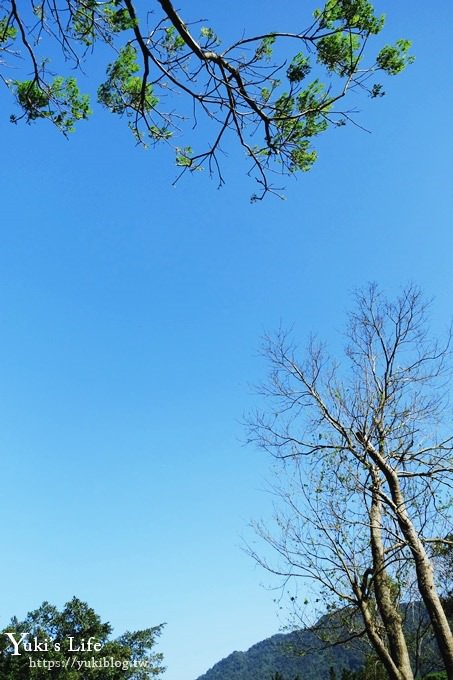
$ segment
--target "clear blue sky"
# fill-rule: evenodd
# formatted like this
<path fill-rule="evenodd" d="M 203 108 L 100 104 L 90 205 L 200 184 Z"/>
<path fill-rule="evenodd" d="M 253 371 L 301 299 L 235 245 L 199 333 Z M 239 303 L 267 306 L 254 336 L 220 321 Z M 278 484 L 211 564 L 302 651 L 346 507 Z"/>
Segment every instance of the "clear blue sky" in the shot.
<path fill-rule="evenodd" d="M 357 98 L 362 122 L 373 134 L 351 127 L 328 131 L 319 142 L 319 161 L 310 173 L 288 183 L 286 202 L 271 198 L 254 206 L 247 201 L 254 187 L 245 178 L 242 157 L 232 148 L 225 169 L 227 184 L 220 192 L 207 176 L 187 177 L 172 189 L 175 168 L 166 152 L 137 150 L 124 123 L 99 111 L 67 141 L 48 125 L 11 126 L 7 119 L 14 106 L 2 91 L 2 151 L 0 279 L 0 438 L 2 461 L 3 558 L 0 565 L 1 601 L 0 626 L 49 600 L 59 606 L 76 594 L 112 623 L 116 633 L 168 622 L 159 646 L 165 655 L 168 680 L 192 680 L 234 649 L 243 649 L 280 629 L 273 593 L 260 585 L 273 583 L 240 549 L 241 536 L 249 536 L 248 521 L 270 514 L 271 499 L 263 492 L 269 462 L 262 453 L 242 447 L 241 415 L 256 402 L 249 386 L 264 376 L 265 366 L 257 354 L 262 332 L 292 322 L 302 340 L 313 330 L 340 349 L 343 321 L 354 287 L 376 279 L 390 294 L 411 279 L 435 298 L 433 326 L 440 330 L 452 317 L 451 64 L 452 4 L 446 0 L 379 4 L 388 14 L 387 39 L 412 38 L 417 61 L 404 75 L 386 82 L 387 97 L 375 102 Z M 213 18 L 219 34 L 241 35 L 258 11 L 261 25 L 276 28 L 283 12 L 276 2 L 222 3 L 222 8 L 200 1 L 179 3 L 185 16 Z M 296 21 L 299 3 L 291 1 L 283 10 Z"/>

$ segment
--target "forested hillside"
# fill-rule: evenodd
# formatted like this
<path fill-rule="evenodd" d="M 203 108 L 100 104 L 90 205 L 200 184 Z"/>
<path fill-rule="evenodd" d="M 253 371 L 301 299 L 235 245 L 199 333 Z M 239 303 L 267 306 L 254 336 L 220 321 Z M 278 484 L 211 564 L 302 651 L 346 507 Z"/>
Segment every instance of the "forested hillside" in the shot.
<path fill-rule="evenodd" d="M 330 645 L 322 640 L 344 640 L 348 635 L 342 623 L 348 616 L 346 609 L 322 617 L 312 629 L 307 629 L 284 634 L 277 634 L 254 645 L 247 651 L 236 651 L 217 663 L 197 680 L 273 680 L 274 674 L 280 674 L 282 680 L 328 680 L 332 677 L 340 678 L 350 676 L 346 671 L 356 672 L 362 669 L 372 653 L 365 636 L 358 637 L 347 643 Z M 412 659 L 418 678 L 424 678 L 442 669 L 439 652 L 434 641 L 425 610 L 419 602 L 403 606 L 402 611 L 407 637 L 411 644 Z M 418 650 L 418 656 L 416 660 L 414 650 Z"/>
<path fill-rule="evenodd" d="M 303 680 L 319 680 L 328 679 L 330 666 L 339 670 L 343 669 L 358 670 L 364 662 L 367 646 L 365 642 L 357 642 L 352 646 L 338 646 L 302 654 L 300 650 L 323 646 L 315 634 L 310 631 L 303 631 L 286 634 L 278 634 L 256 644 L 244 653 L 236 651 L 219 662 L 197 680 L 271 680 L 273 673 L 278 672 L 286 679 L 292 680 L 298 675 Z"/>

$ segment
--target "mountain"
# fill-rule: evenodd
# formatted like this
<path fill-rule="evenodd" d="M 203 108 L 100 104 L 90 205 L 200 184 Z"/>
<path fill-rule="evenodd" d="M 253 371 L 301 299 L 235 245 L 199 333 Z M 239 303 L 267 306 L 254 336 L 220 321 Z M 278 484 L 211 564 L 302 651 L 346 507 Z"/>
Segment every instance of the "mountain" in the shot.
<path fill-rule="evenodd" d="M 307 629 L 286 634 L 277 634 L 254 645 L 246 652 L 236 651 L 217 663 L 197 680 L 271 680 L 272 675 L 277 671 L 287 680 L 293 680 L 298 674 L 301 680 L 328 680 L 330 666 L 341 673 L 341 669 L 357 670 L 363 666 L 365 656 L 369 648 L 364 641 L 356 641 L 352 644 L 332 647 L 323 650 L 323 645 L 316 634 Z M 304 654 L 300 653 L 302 649 L 311 650 Z"/>
<path fill-rule="evenodd" d="M 217 663 L 197 680 L 271 680 L 273 675 L 278 672 L 286 680 L 294 680 L 298 675 L 300 680 L 329 680 L 331 666 L 336 672 L 336 676 L 340 678 L 343 669 L 356 671 L 362 668 L 371 650 L 369 645 L 364 637 L 345 643 L 327 647 L 321 639 L 338 640 L 347 636 L 346 618 L 351 624 L 351 613 L 347 608 L 323 616 L 313 628 L 296 631 L 286 634 L 278 634 L 257 643 L 245 652 L 236 651 Z M 439 651 L 434 641 L 424 606 L 419 602 L 402 604 L 402 611 L 407 638 L 411 644 L 412 654 L 416 647 L 423 655 L 417 660 L 421 677 L 432 671 L 438 671 L 442 668 Z"/>

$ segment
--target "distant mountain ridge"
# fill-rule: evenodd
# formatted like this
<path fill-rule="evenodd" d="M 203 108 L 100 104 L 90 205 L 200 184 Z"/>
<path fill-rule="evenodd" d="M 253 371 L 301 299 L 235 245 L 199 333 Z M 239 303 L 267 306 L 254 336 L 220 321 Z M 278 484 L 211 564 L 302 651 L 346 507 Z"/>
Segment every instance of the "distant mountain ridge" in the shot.
<path fill-rule="evenodd" d="M 336 670 L 344 668 L 351 670 L 357 670 L 362 667 L 368 648 L 367 644 L 362 640 L 356 641 L 352 644 L 320 649 L 323 645 L 316 634 L 309 630 L 304 630 L 285 634 L 277 634 L 254 645 L 245 652 L 236 651 L 217 663 L 197 680 L 270 680 L 272 675 L 277 671 L 282 674 L 285 679 L 292 680 L 299 674 L 300 680 L 329 680 L 329 669 L 332 665 Z M 301 656 L 300 649 L 317 649 Z"/>
<path fill-rule="evenodd" d="M 270 680 L 277 671 L 286 680 L 294 680 L 297 676 L 302 680 L 329 680 L 329 671 L 332 666 L 339 678 L 343 669 L 354 671 L 360 670 L 364 666 L 366 658 L 372 651 L 365 637 L 359 637 L 349 642 L 329 646 L 322 642 L 322 637 L 340 639 L 348 636 L 344 623 L 345 618 L 350 618 L 351 613 L 344 609 L 322 616 L 314 627 L 292 632 L 287 634 L 277 634 L 253 645 L 246 651 L 236 651 L 217 663 L 197 680 Z M 423 605 L 419 602 L 402 604 L 406 631 L 410 637 L 421 621 L 428 625 L 427 615 Z M 424 654 L 419 671 L 423 674 L 441 669 L 439 650 L 429 632 L 424 641 Z"/>

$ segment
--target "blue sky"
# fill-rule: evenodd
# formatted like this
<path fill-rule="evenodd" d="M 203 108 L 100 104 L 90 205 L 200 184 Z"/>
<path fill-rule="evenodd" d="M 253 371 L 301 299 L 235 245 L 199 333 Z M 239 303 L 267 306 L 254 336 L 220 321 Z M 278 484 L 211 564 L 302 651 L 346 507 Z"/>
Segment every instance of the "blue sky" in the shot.
<path fill-rule="evenodd" d="M 207 176 L 186 177 L 172 188 L 175 169 L 166 150 L 144 152 L 136 148 L 125 125 L 100 110 L 67 141 L 48 125 L 12 126 L 7 120 L 13 104 L 2 91 L 2 151 L 0 279 L 0 428 L 4 559 L 0 565 L 1 626 L 48 600 L 59 606 L 75 595 L 88 602 L 120 632 L 168 622 L 161 641 L 170 680 L 192 680 L 235 649 L 243 649 L 280 629 L 273 593 L 261 586 L 273 582 L 240 550 L 241 536 L 250 536 L 248 521 L 270 515 L 272 501 L 264 491 L 269 464 L 264 454 L 242 446 L 242 415 L 257 402 L 249 386 L 264 377 L 265 365 L 257 354 L 262 333 L 292 323 L 301 341 L 313 330 L 340 351 L 344 317 L 354 288 L 374 279 L 390 294 L 409 281 L 419 284 L 433 301 L 433 329 L 441 331 L 452 317 L 451 48 L 452 6 L 444 0 L 419 4 L 405 1 L 379 5 L 389 13 L 386 39 L 412 38 L 417 61 L 404 75 L 386 82 L 387 96 L 380 101 L 357 100 L 361 121 L 373 134 L 351 127 L 328 131 L 318 143 L 319 160 L 310 173 L 288 183 L 285 202 L 272 198 L 251 206 L 252 185 L 245 177 L 242 156 L 232 147 L 225 162 L 226 186 L 220 190 Z M 252 25 L 258 3 L 241 4 L 240 16 L 200 0 L 193 7 L 194 16 L 213 17 L 219 33 L 237 35 Z M 274 2 L 259 3 L 259 21 L 273 29 L 278 21 L 296 18 L 298 3 L 287 3 L 284 18 Z"/>

